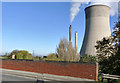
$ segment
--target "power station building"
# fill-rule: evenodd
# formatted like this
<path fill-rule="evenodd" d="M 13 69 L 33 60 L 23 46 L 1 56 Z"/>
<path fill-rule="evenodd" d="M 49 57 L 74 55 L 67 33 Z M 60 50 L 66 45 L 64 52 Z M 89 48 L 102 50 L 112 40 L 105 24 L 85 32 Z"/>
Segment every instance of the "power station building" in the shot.
<path fill-rule="evenodd" d="M 103 37 L 107 37 L 111 35 L 109 17 L 110 19 L 110 7 L 109 7 L 105 5 L 94 5 L 90 6 L 86 8 L 85 7 L 86 22 L 86 27 L 84 37 L 82 46 L 80 51 L 80 55 L 83 56 L 86 54 L 95 56 L 96 55 L 96 51 L 95 46 L 97 41 L 102 39 Z"/>

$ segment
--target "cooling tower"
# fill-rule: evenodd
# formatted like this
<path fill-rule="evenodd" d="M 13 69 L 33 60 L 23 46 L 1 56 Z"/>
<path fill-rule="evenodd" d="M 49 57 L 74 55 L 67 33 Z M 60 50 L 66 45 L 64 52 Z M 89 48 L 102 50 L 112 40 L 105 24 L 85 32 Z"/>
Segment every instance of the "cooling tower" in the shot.
<path fill-rule="evenodd" d="M 86 21 L 86 27 L 85 31 L 84 38 L 81 50 L 80 52 L 81 56 L 84 56 L 86 54 L 95 56 L 96 54 L 96 48 L 95 50 L 96 41 L 100 40 L 104 37 L 107 37 L 111 35 L 110 26 L 109 20 L 110 14 L 110 7 L 103 5 L 93 5 L 91 6 L 90 6 L 86 8 L 85 7 Z"/>

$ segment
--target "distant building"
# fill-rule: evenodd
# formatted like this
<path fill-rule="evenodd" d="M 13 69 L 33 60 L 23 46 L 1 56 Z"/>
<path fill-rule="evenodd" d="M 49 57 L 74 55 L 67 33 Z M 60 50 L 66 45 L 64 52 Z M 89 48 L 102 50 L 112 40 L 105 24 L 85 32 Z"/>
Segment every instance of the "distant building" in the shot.
<path fill-rule="evenodd" d="M 43 58 L 47 58 L 47 56 L 43 56 Z"/>
<path fill-rule="evenodd" d="M 15 59 L 15 55 L 12 55 L 12 59 Z"/>

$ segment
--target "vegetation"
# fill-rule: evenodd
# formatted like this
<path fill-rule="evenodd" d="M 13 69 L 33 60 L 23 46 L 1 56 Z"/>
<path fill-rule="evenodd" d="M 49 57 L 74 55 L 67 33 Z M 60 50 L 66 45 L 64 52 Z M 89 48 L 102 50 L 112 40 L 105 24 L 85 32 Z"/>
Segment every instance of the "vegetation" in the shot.
<path fill-rule="evenodd" d="M 114 28 L 114 30 L 112 34 L 115 46 L 117 51 L 116 50 L 116 55 L 120 56 L 120 20 L 116 23 L 116 24 Z M 120 17 L 118 18 L 120 19 Z"/>
<path fill-rule="evenodd" d="M 0 59 L 8 59 L 8 57 L 4 56 L 0 56 Z"/>
<path fill-rule="evenodd" d="M 41 60 L 41 57 L 37 56 L 34 57 L 33 55 L 33 60 Z"/>
<path fill-rule="evenodd" d="M 101 61 L 108 58 L 108 56 L 110 56 L 114 55 L 116 51 L 115 48 L 114 44 L 112 43 L 114 42 L 112 37 L 110 36 L 111 37 L 104 38 L 100 41 L 97 41 L 97 45 L 95 46 L 97 51 L 96 50 L 98 60 Z"/>
<path fill-rule="evenodd" d="M 32 54 L 27 51 L 23 50 L 13 50 L 10 54 L 9 58 L 12 58 L 12 55 L 15 55 L 16 59 L 33 59 L 33 58 Z"/>
<path fill-rule="evenodd" d="M 85 54 L 84 57 L 81 57 L 80 62 L 88 62 L 93 63 L 97 62 L 97 60 L 95 56 Z"/>
<path fill-rule="evenodd" d="M 58 57 L 60 60 L 61 61 L 79 61 L 80 60 L 80 56 L 77 54 L 76 56 L 75 48 L 73 48 L 72 43 L 67 41 L 68 40 L 64 38 L 64 39 L 61 40 L 57 49 L 57 53 Z"/>
<path fill-rule="evenodd" d="M 57 54 L 53 53 L 51 54 L 50 54 L 46 57 L 48 58 L 43 58 L 43 60 L 56 61 L 60 61 L 60 60 L 57 56 Z"/>
<path fill-rule="evenodd" d="M 32 56 L 32 54 L 27 51 L 23 50 L 14 50 L 10 53 L 5 53 L 5 55 L 1 58 L 6 59 L 12 59 L 13 54 L 15 57 L 15 59 L 21 59 L 34 60 L 39 60 L 41 58 L 38 56 Z"/>
<path fill-rule="evenodd" d="M 97 45 L 95 46 L 97 50 L 97 54 L 99 63 L 100 65 L 100 70 L 98 70 L 102 73 L 104 73 L 114 75 L 120 75 L 120 69 L 119 71 L 120 67 L 120 21 L 118 22 L 117 22 L 115 26 L 111 37 L 105 38 L 104 37 L 101 41 L 97 41 Z M 120 81 L 116 80 L 111 80 L 111 82 L 118 83 L 120 82 Z"/>
<path fill-rule="evenodd" d="M 64 38 L 64 39 L 61 40 L 57 49 L 57 54 L 54 53 L 50 54 L 45 58 L 43 58 L 43 60 L 56 61 L 66 61 L 79 62 L 79 61 L 82 62 L 88 62 L 95 63 L 96 61 L 96 57 L 91 55 L 87 55 L 87 54 L 83 57 L 80 58 L 80 54 L 78 52 L 76 55 L 76 52 L 75 47 L 74 49 L 71 42 L 68 42 L 68 40 Z"/>

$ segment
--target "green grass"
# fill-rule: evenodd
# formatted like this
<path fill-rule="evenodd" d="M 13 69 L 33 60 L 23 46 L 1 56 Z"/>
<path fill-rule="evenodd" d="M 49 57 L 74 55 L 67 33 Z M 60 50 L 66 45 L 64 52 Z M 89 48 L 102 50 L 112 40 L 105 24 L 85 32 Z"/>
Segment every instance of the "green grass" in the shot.
<path fill-rule="evenodd" d="M 8 59 L 8 57 L 4 57 L 0 56 L 0 59 Z"/>

